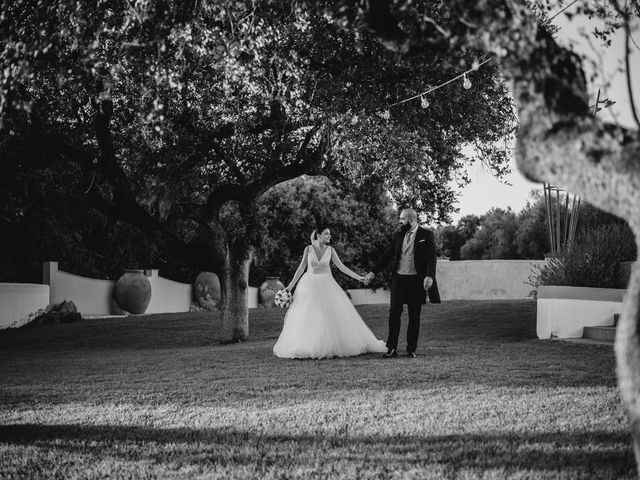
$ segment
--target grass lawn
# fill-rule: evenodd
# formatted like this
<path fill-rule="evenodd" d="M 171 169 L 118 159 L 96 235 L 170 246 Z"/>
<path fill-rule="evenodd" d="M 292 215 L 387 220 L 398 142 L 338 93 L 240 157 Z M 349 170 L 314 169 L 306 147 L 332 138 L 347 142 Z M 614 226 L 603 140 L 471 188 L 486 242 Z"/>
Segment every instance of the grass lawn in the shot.
<path fill-rule="evenodd" d="M 530 301 L 453 301 L 424 308 L 417 359 L 383 359 L 378 355 L 326 360 L 285 360 L 272 357 L 271 350 L 282 326 L 283 310 L 252 310 L 250 342 L 220 346 L 216 339 L 219 317 L 201 313 L 152 315 L 117 319 L 94 319 L 73 324 L 45 325 L 0 332 L 0 478 L 417 478 L 636 478 L 628 428 L 616 391 L 614 350 L 610 347 L 535 340 L 535 304 Z M 359 306 L 360 313 L 380 339 L 386 337 L 387 306 Z"/>

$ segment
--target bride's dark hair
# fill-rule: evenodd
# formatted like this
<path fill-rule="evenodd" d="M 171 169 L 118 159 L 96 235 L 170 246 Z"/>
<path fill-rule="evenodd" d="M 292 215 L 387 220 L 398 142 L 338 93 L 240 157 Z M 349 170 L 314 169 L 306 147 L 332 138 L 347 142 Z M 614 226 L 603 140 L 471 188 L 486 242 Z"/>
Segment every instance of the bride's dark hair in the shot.
<path fill-rule="evenodd" d="M 318 224 L 315 230 L 312 231 L 311 236 L 311 242 L 314 247 L 318 248 L 320 247 L 319 242 L 319 235 L 325 230 L 329 228 L 329 226 L 325 224 Z"/>

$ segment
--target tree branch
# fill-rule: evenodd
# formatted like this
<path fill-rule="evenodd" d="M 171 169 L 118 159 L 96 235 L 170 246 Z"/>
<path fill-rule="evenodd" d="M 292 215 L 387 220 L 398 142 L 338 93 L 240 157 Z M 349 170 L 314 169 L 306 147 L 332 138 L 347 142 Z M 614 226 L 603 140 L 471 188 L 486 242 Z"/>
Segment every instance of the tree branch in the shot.
<path fill-rule="evenodd" d="M 322 126 L 316 125 L 307 133 L 296 155 L 296 163 L 291 164 L 279 169 L 274 168 L 268 170 L 258 179 L 247 185 L 246 191 L 250 198 L 257 198 L 271 188 L 279 183 L 296 178 L 304 174 L 311 175 L 317 175 L 322 173 L 322 162 L 329 138 L 328 131 L 316 150 L 309 151 L 308 146 L 314 136 Z"/>
<path fill-rule="evenodd" d="M 304 157 L 305 153 L 307 153 L 307 148 L 311 140 L 320 127 L 320 125 L 316 125 L 307 132 L 303 141 L 296 155 L 296 161 L 301 162 Z"/>
<path fill-rule="evenodd" d="M 246 188 L 246 198 L 255 199 L 274 186 L 285 181 L 293 179 L 305 174 L 312 175 L 320 174 L 320 170 L 311 166 L 311 169 L 308 162 L 301 162 L 303 163 L 291 164 L 279 169 L 272 169 L 267 171 L 257 180 L 250 183 Z"/>
<path fill-rule="evenodd" d="M 273 130 L 281 130 L 288 133 L 305 127 L 312 126 L 314 123 L 310 121 L 292 122 L 288 121 L 285 117 L 274 117 L 270 115 L 258 118 L 255 123 L 243 130 L 243 133 L 258 134 Z M 202 145 L 212 149 L 215 143 L 232 137 L 239 132 L 236 124 L 231 122 L 227 122 L 218 126 L 210 132 L 186 122 L 187 131 L 202 139 Z"/>
<path fill-rule="evenodd" d="M 316 124 L 306 135 L 296 155 L 295 162 L 289 165 L 269 168 L 258 178 L 244 185 L 236 183 L 226 183 L 215 189 L 208 198 L 203 211 L 202 220 L 209 220 L 216 214 L 224 203 L 231 201 L 250 201 L 257 198 L 269 189 L 279 183 L 307 174 L 316 175 L 321 172 L 322 157 L 327 143 L 323 141 L 315 151 L 309 153 L 308 146 L 315 134 L 321 127 Z"/>
<path fill-rule="evenodd" d="M 96 113 L 95 126 L 101 153 L 98 165 L 94 164 L 94 156 L 61 140 L 61 136 L 46 132 L 43 123 L 34 109 L 31 116 L 31 128 L 37 145 L 47 153 L 54 153 L 70 160 L 79 165 L 86 171 L 97 166 L 100 173 L 113 188 L 114 201 L 110 202 L 101 195 L 96 187 L 89 190 L 86 196 L 93 206 L 111 218 L 128 222 L 153 237 L 155 241 L 184 260 L 194 268 L 201 270 L 206 263 L 207 268 L 222 270 L 224 258 L 212 248 L 206 248 L 202 245 L 193 242 L 185 243 L 169 230 L 166 225 L 152 217 L 148 212 L 137 203 L 124 173 L 117 162 L 109 128 L 109 121 L 111 113 L 110 104 L 106 104 Z"/>
<path fill-rule="evenodd" d="M 98 162 L 98 171 L 107 179 L 114 189 L 114 199 L 119 205 L 133 208 L 138 206 L 127 177 L 117 161 L 109 124 L 113 113 L 113 105 L 111 101 L 106 99 L 99 102 L 92 102 L 96 112 L 94 123 L 94 127 L 97 141 L 101 153 Z"/>
<path fill-rule="evenodd" d="M 134 226 L 152 237 L 155 244 L 159 246 L 166 252 L 170 252 L 180 258 L 193 268 L 197 270 L 211 270 L 217 273 L 222 273 L 224 262 L 223 257 L 215 252 L 211 245 L 207 245 L 201 242 L 184 242 L 167 229 L 163 224 L 152 217 L 141 207 L 132 208 L 111 203 L 93 189 L 87 196 L 88 200 L 95 208 L 114 220 L 119 221 L 124 221 Z"/>
<path fill-rule="evenodd" d="M 629 101 L 634 121 L 640 130 L 640 122 L 636 108 L 633 95 L 633 89 L 631 84 L 630 55 L 630 46 L 629 42 L 631 37 L 631 31 L 629 23 L 629 13 L 620 7 L 618 0 L 611 0 L 618 14 L 622 16 L 624 21 L 625 39 L 625 68 L 626 72 L 627 88 L 629 95 Z"/>
<path fill-rule="evenodd" d="M 30 116 L 31 131 L 36 141 L 35 144 L 41 147 L 45 145 L 47 154 L 52 152 L 72 160 L 79 165 L 86 171 L 90 169 L 94 160 L 94 156 L 76 147 L 61 140 L 60 136 L 47 133 L 43 123 L 37 112 L 35 105 Z"/>
<path fill-rule="evenodd" d="M 204 221 L 208 221 L 216 215 L 222 205 L 229 201 L 240 200 L 246 197 L 246 187 L 242 185 L 234 183 L 228 183 L 222 185 L 217 188 L 210 194 L 204 207 L 201 219 Z"/>
<path fill-rule="evenodd" d="M 240 169 L 238 165 L 226 155 L 222 149 L 219 141 L 214 141 L 212 147 L 217 156 L 228 166 L 231 172 L 236 178 L 240 183 L 246 183 L 247 179 Z"/>
<path fill-rule="evenodd" d="M 637 126 L 640 130 L 640 120 L 636 108 L 633 93 L 631 74 L 630 57 L 631 54 L 630 49 L 629 41 L 631 36 L 631 32 L 629 22 L 628 14 L 625 14 L 625 20 L 624 24 L 625 28 L 625 66 L 627 83 L 627 87 L 629 95 L 629 100 L 632 113 Z"/>

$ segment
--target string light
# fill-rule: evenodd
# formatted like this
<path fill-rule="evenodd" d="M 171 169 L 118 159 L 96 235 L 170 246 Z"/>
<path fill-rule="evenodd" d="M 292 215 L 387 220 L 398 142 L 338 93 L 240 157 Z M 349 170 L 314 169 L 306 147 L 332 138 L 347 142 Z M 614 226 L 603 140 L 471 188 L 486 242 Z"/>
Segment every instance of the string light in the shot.
<path fill-rule="evenodd" d="M 493 59 L 489 58 L 480 63 L 473 61 L 472 68 L 458 75 L 443 83 L 411 97 L 389 105 L 388 106 L 386 111 L 388 115 L 388 109 L 395 106 L 399 105 L 418 98 L 421 98 L 421 106 L 422 104 L 422 98 L 426 95 L 463 77 L 466 81 L 463 80 L 463 87 L 466 89 L 471 88 L 471 84 L 470 80 L 465 76 L 470 72 L 478 70 L 481 66 L 487 63 Z M 383 118 L 388 118 L 383 116 L 382 114 Z"/>
<path fill-rule="evenodd" d="M 467 90 L 471 88 L 472 85 L 471 82 L 465 73 L 463 77 L 463 88 Z"/>
<path fill-rule="evenodd" d="M 421 95 L 421 108 L 425 109 L 429 107 L 429 102 L 427 98 L 423 95 Z"/>

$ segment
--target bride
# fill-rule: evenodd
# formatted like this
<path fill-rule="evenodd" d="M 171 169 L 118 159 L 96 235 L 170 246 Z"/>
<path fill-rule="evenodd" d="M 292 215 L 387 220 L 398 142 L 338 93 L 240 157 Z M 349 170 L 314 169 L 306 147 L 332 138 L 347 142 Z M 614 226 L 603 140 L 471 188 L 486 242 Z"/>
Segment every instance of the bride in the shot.
<path fill-rule="evenodd" d="M 359 315 L 346 294 L 334 279 L 331 273 L 330 265 L 331 260 L 341 272 L 364 283 L 365 278 L 352 271 L 342 263 L 334 249 L 330 246 L 331 234 L 329 228 L 320 228 L 312 233 L 311 238 L 312 244 L 305 248 L 302 261 L 291 282 L 286 288 L 291 291 L 300 279 L 292 302 L 285 316 L 283 329 L 273 349 L 274 355 L 284 358 L 320 358 L 353 356 L 371 352 L 378 353 L 386 352 L 385 342 L 377 339 Z"/>

